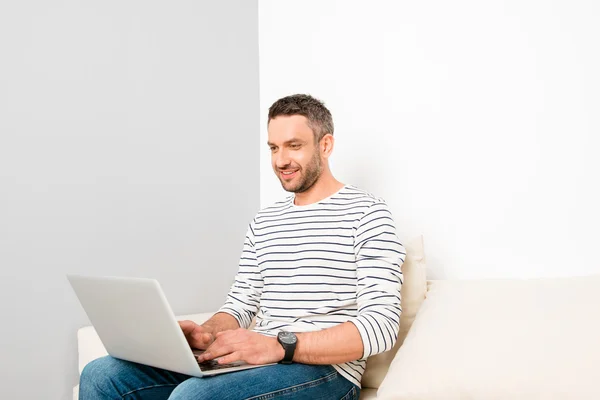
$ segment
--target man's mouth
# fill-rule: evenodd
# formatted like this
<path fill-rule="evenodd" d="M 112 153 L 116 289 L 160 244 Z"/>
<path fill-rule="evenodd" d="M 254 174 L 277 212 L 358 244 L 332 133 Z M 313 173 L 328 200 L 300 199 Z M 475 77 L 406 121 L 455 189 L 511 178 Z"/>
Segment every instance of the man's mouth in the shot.
<path fill-rule="evenodd" d="M 282 179 L 287 180 L 294 178 L 297 172 L 297 170 L 293 170 L 295 171 L 280 171 L 280 176 L 281 174 Z"/>

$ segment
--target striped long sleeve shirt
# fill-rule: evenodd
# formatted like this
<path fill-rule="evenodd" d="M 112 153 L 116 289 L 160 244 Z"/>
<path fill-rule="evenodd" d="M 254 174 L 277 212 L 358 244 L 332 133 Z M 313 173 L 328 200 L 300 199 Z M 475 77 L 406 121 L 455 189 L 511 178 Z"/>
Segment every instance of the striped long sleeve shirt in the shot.
<path fill-rule="evenodd" d="M 249 226 L 240 260 L 239 269 L 223 307 L 219 310 L 235 317 L 241 327 L 248 328 L 256 316 L 255 332 L 275 337 L 279 331 L 303 332 L 318 331 L 349 321 L 357 327 L 363 343 L 364 351 L 362 359 L 332 366 L 343 376 L 358 386 L 365 368 L 367 357 L 390 350 L 397 340 L 401 307 L 400 289 L 402 282 L 401 266 L 405 258 L 405 250 L 397 237 L 392 216 L 385 202 L 348 184 L 333 195 L 319 202 L 304 206 L 294 205 L 294 195 L 260 211 Z"/>

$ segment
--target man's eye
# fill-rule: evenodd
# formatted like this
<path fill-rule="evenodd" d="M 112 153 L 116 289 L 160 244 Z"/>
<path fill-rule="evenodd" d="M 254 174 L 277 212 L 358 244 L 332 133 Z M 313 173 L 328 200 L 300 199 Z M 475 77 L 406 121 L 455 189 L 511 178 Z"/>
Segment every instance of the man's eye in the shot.
<path fill-rule="evenodd" d="M 295 144 L 291 144 L 290 147 L 290 148 L 295 149 L 296 149 L 300 148 L 300 144 L 293 143 Z"/>

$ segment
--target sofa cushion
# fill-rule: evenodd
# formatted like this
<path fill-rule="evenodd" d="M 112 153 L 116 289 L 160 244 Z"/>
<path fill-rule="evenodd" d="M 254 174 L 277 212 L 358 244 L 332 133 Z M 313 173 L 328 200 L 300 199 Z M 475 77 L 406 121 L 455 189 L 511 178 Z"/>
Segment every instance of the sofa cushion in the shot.
<path fill-rule="evenodd" d="M 546 399 L 600 399 L 600 322 L 600 276 L 525 280 L 434 281 L 406 339 L 393 361 L 388 372 L 378 391 L 378 398 L 419 400 L 438 399 L 510 399 L 515 400 Z"/>
<path fill-rule="evenodd" d="M 383 380 L 386 374 L 390 364 L 396 353 L 402 344 L 414 320 L 418 310 L 425 297 L 427 289 L 426 271 L 426 267 L 423 243 L 423 236 L 418 236 L 404 245 L 406 252 L 405 262 L 402 266 L 403 278 L 403 284 L 401 289 L 402 309 L 398 339 L 396 344 L 392 350 L 368 358 L 366 369 L 361 382 L 362 388 L 378 388 Z"/>

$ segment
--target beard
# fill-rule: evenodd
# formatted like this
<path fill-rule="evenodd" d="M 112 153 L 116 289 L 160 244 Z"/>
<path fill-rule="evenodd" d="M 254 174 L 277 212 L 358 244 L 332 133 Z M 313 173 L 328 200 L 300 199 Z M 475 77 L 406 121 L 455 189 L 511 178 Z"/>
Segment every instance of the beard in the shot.
<path fill-rule="evenodd" d="M 303 172 L 297 182 L 293 182 L 285 183 L 278 174 L 281 183 L 284 190 L 295 193 L 301 193 L 306 191 L 312 187 L 321 175 L 322 169 L 322 162 L 318 151 L 315 151 L 309 163 L 303 168 L 298 170 Z"/>

